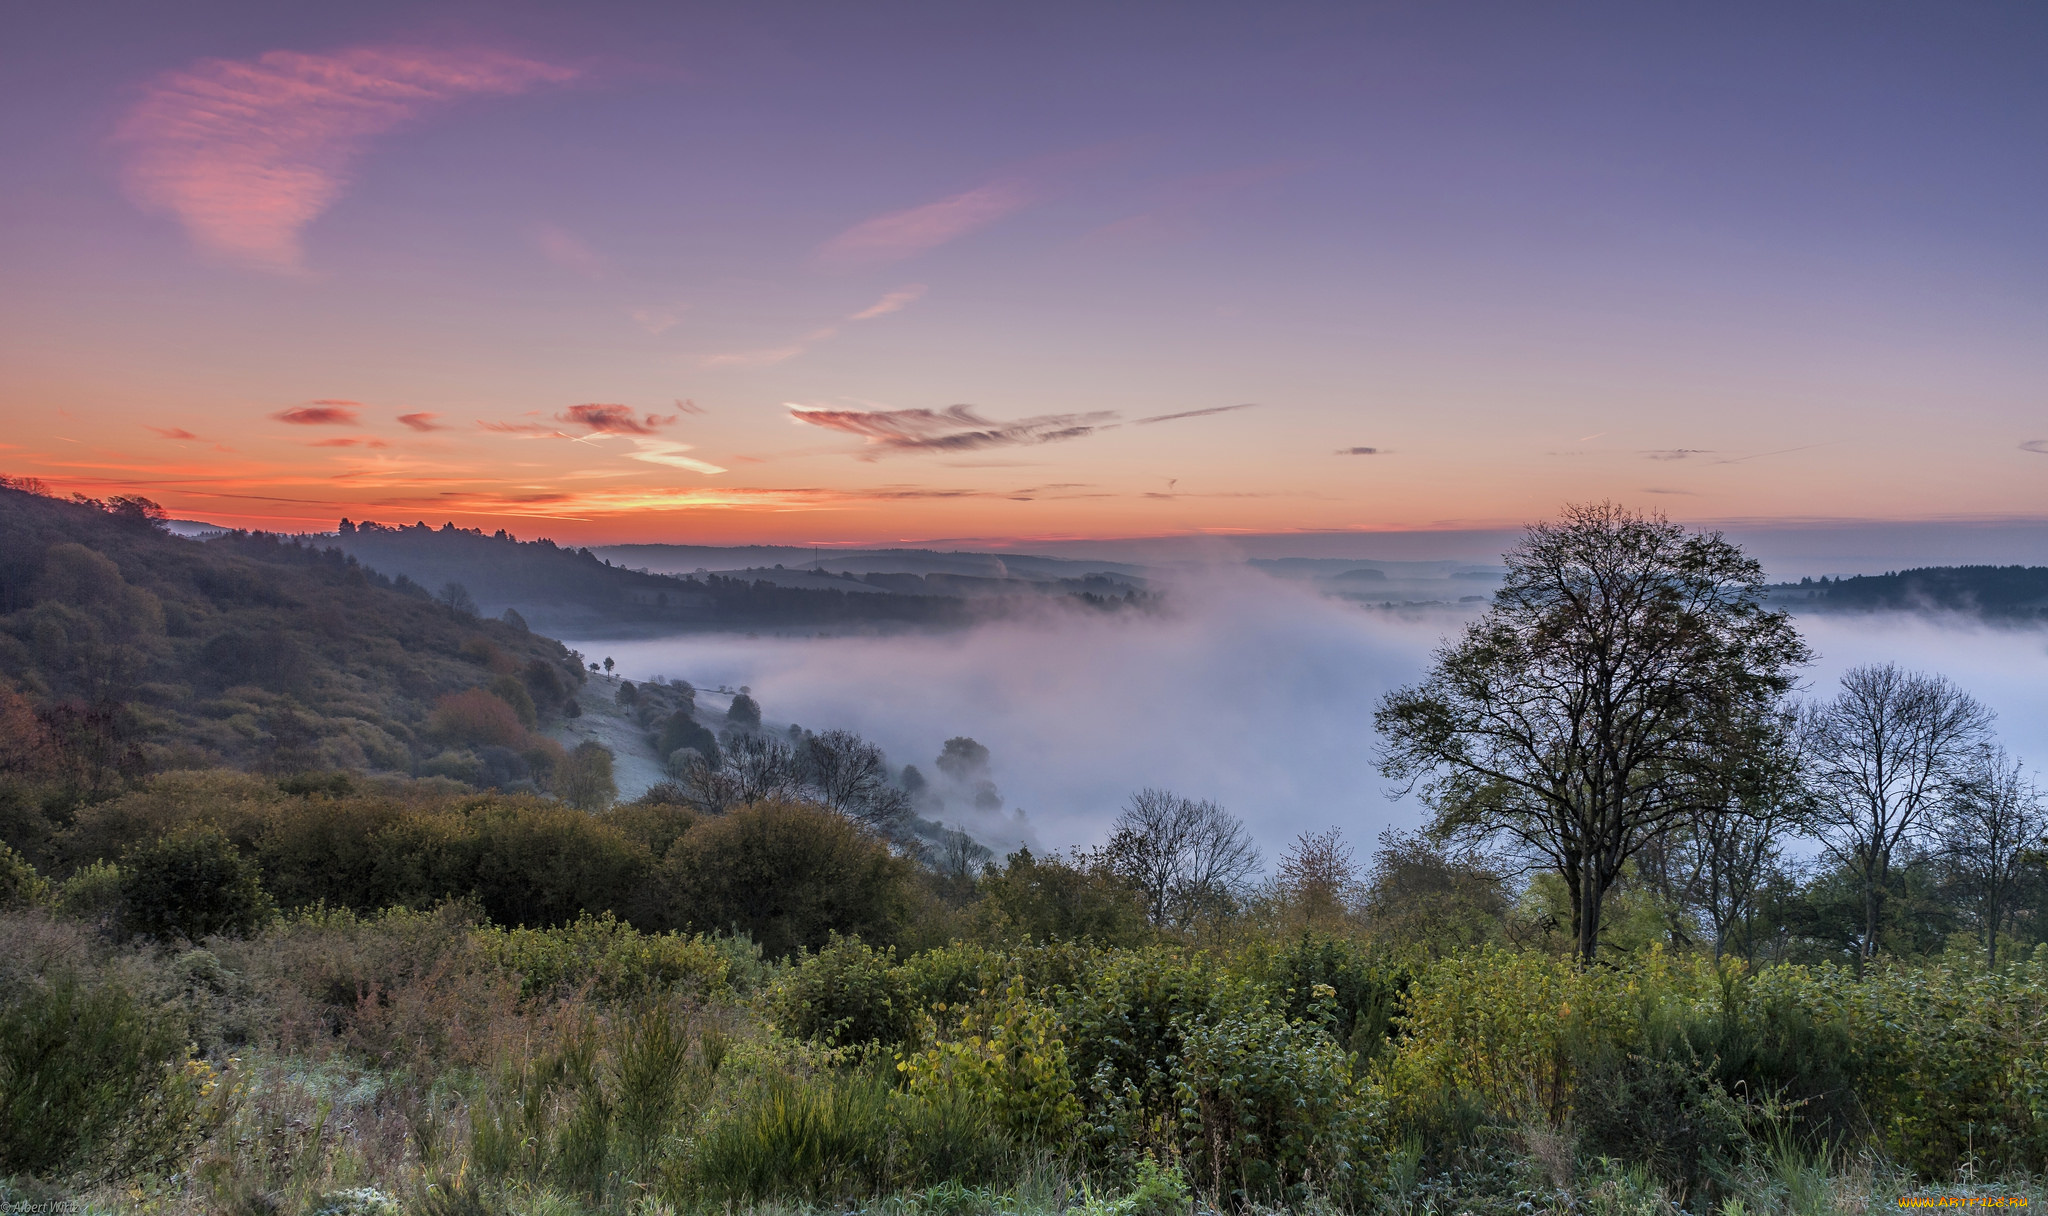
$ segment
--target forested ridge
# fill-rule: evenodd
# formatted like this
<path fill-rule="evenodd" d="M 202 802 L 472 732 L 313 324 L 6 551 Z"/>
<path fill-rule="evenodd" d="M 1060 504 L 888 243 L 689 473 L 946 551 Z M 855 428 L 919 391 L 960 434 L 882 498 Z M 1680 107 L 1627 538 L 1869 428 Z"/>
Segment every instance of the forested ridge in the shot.
<path fill-rule="evenodd" d="M 453 582 L 488 610 L 512 606 L 542 628 L 568 629 L 604 626 L 734 629 L 887 625 L 958 626 L 984 619 L 994 610 L 987 604 L 973 604 L 959 594 L 933 593 L 919 575 L 879 575 L 849 580 L 850 588 L 780 586 L 771 580 L 707 573 L 689 577 L 651 573 L 613 564 L 583 548 L 564 548 L 547 539 L 521 540 L 501 530 L 491 535 L 447 525 L 389 526 L 343 520 L 333 544 L 368 565 L 439 586 Z M 1114 606 L 1133 595 L 1127 587 L 1075 579 L 1069 598 L 1096 607 Z M 955 579 L 985 592 L 1002 587 L 998 579 Z M 932 585 L 959 590 L 942 576 L 934 576 Z"/>
<path fill-rule="evenodd" d="M 564 709 L 585 672 L 559 643 L 504 621 L 483 619 L 438 600 L 410 580 L 388 578 L 338 551 L 262 533 L 228 533 L 199 542 L 169 535 L 146 500 L 66 501 L 14 488 L 0 488 L 0 692 L 9 715 L 7 768 L 29 781 L 11 786 L 15 817 L 40 817 L 37 801 L 55 815 L 152 771 L 227 766 L 284 773 L 337 768 L 410 774 L 460 740 L 436 735 L 436 707 L 465 691 L 517 685 L 528 725 Z"/>
<path fill-rule="evenodd" d="M 1940 611 L 1978 615 L 1990 620 L 2029 621 L 2048 618 L 2048 567 L 1978 565 L 1905 569 L 1884 574 L 1812 579 L 1774 589 L 1785 600 L 1822 609 L 1863 610 Z"/>

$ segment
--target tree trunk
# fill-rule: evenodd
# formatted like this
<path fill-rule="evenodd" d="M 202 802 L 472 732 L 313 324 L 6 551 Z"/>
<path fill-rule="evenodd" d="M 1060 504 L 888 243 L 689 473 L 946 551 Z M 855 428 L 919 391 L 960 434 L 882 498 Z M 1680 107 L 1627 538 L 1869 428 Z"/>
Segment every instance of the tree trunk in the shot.
<path fill-rule="evenodd" d="M 1590 967 L 1596 960 L 1603 891 L 1599 888 L 1597 876 L 1590 867 L 1581 874 L 1584 890 L 1576 901 L 1575 927 L 1577 939 L 1577 950 L 1582 967 Z"/>

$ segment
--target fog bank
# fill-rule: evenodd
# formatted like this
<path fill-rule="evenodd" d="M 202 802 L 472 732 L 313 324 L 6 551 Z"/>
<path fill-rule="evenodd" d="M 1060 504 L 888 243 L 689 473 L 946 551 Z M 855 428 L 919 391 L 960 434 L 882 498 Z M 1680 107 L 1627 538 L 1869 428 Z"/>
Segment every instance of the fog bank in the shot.
<path fill-rule="evenodd" d="M 945 738 L 968 734 L 989 748 L 1005 807 L 1025 809 L 1034 847 L 1098 844 L 1108 820 L 1132 790 L 1151 784 L 1219 801 L 1246 820 L 1270 859 L 1299 832 L 1339 825 L 1363 857 L 1381 830 L 1420 823 L 1424 812 L 1414 799 L 1391 801 L 1374 765 L 1373 706 L 1387 689 L 1418 678 L 1433 647 L 1470 615 L 1456 610 L 1401 613 L 1335 602 L 1300 586 L 1238 568 L 1219 568 L 1172 586 L 1163 614 L 1050 611 L 1034 619 L 997 622 L 959 633 L 840 638 L 756 638 L 705 634 L 629 641 L 572 640 L 589 658 L 614 657 L 629 679 L 668 676 L 706 687 L 749 685 L 769 721 L 852 729 L 884 746 L 894 766 L 913 762 L 928 775 Z M 1821 657 L 1805 672 L 1811 694 L 1830 694 L 1842 669 L 1886 659 L 1945 673 L 1998 711 L 2001 740 L 2035 766 L 2048 763 L 2048 633 L 1897 614 L 1801 617 L 1799 624 Z M 958 810 L 947 817 L 995 844 L 1016 840 L 1012 823 Z M 706 694 L 700 703 L 715 710 L 724 699 Z"/>

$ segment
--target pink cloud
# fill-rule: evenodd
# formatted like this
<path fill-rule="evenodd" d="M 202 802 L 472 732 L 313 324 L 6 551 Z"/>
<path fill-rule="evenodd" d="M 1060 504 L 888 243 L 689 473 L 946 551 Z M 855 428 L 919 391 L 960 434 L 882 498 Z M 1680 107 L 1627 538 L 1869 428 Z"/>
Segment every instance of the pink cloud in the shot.
<path fill-rule="evenodd" d="M 439 415 L 431 412 L 418 412 L 399 415 L 396 420 L 401 424 L 415 431 L 426 432 L 447 429 L 436 421 Z"/>
<path fill-rule="evenodd" d="M 395 128 L 430 106 L 473 95 L 510 94 L 575 77 L 575 70 L 484 49 L 438 50 L 409 47 L 356 47 L 326 56 L 279 50 L 248 60 L 207 60 L 155 80 L 120 125 L 115 138 L 129 151 L 124 178 L 131 196 L 146 209 L 175 214 L 196 246 L 232 261 L 274 271 L 296 271 L 301 265 L 300 231 L 335 201 L 367 139 Z"/>
<path fill-rule="evenodd" d="M 576 234 L 553 225 L 543 224 L 533 229 L 533 240 L 545 258 L 557 266 L 587 278 L 600 278 L 606 269 L 605 259 Z"/>
<path fill-rule="evenodd" d="M 855 321 L 873 319 L 901 310 L 922 297 L 928 291 L 925 284 L 912 284 L 888 293 L 867 308 L 851 315 L 848 319 Z"/>
<path fill-rule="evenodd" d="M 356 425 L 361 405 L 357 402 L 341 400 L 318 400 L 307 406 L 280 411 L 271 416 L 277 420 L 296 425 Z"/>
<path fill-rule="evenodd" d="M 198 441 L 200 437 L 182 428 L 166 428 L 145 424 L 145 428 L 166 439 L 180 441 Z"/>
<path fill-rule="evenodd" d="M 1004 179 L 924 205 L 877 216 L 846 230 L 820 247 L 819 256 L 823 262 L 844 265 L 871 264 L 898 260 L 937 247 L 990 225 L 1033 202 L 1033 193 L 1020 181 Z"/>
<path fill-rule="evenodd" d="M 557 421 L 584 426 L 594 433 L 653 434 L 658 428 L 675 423 L 677 415 L 661 416 L 649 413 L 642 418 L 636 416 L 630 408 L 623 405 L 590 403 L 572 406 L 555 417 Z"/>

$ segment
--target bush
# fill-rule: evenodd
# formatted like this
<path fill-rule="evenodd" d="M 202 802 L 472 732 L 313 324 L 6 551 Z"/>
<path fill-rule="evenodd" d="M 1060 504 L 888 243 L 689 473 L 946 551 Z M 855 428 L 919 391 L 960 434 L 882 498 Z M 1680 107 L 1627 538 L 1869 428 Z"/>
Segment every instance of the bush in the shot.
<path fill-rule="evenodd" d="M 509 975 L 483 950 L 474 929 L 475 908 L 449 904 L 429 913 L 396 909 L 369 917 L 346 910 L 318 909 L 278 921 L 259 938 L 221 950 L 223 962 L 245 973 L 265 1004 L 270 1038 L 283 1049 L 323 1056 L 339 1048 L 378 1065 L 410 1068 L 430 1076 L 449 1063 L 475 1067 L 495 1059 L 502 1046 L 501 1030 L 515 1019 L 519 991 Z"/>
<path fill-rule="evenodd" d="M 502 698 L 480 687 L 441 697 L 427 721 L 424 734 L 437 742 L 470 746 L 499 746 L 518 750 L 527 740 L 527 730 L 515 708 Z"/>
<path fill-rule="evenodd" d="M 586 914 L 559 928 L 541 929 L 483 927 L 477 931 L 481 950 L 501 967 L 520 976 L 522 995 L 529 997 L 583 991 L 602 1000 L 635 999 L 684 991 L 703 996 L 725 988 L 731 960 L 715 945 L 702 938 L 670 933 L 642 933 L 607 912 L 595 917 Z"/>
<path fill-rule="evenodd" d="M 0 1011 L 0 1159 L 8 1172 L 38 1177 L 109 1179 L 164 1163 L 186 1141 L 201 1098 L 211 1089 L 212 1074 L 203 1065 L 189 1064 L 183 1022 L 173 1013 L 148 1007 L 122 987 L 108 982 L 89 987 L 70 974 L 60 973 L 12 991 Z"/>
<path fill-rule="evenodd" d="M 1725 1183 L 1742 1159 L 1747 1139 L 1743 1108 L 1721 1086 L 1714 1075 L 1713 1045 L 1722 1038 L 1717 1017 L 1690 1017 L 1662 1009 L 1652 1011 L 1638 1045 L 1633 1050 L 1595 1039 L 1577 1044 L 1577 1095 L 1573 1106 L 1582 1148 L 1606 1157 L 1640 1164 L 1684 1195 L 1702 1195 L 1708 1186 Z"/>
<path fill-rule="evenodd" d="M 1153 947 L 1104 955 L 1082 974 L 1076 989 L 1065 993 L 1060 1010 L 1072 1071 L 1089 1107 L 1085 1133 L 1100 1162 L 1129 1166 L 1144 1149 L 1164 1153 L 1177 1149 L 1176 1125 L 1181 1105 L 1176 1088 L 1185 1049 L 1185 1034 L 1191 1026 L 1257 1005 L 1263 996 L 1249 980 L 1224 974 L 1210 954 L 1178 948 Z"/>
<path fill-rule="evenodd" d="M 1239 1014 L 1191 1020 L 1184 1028 L 1184 1055 L 1177 1084 L 1185 1158 L 1198 1183 L 1213 1196 L 1237 1206 L 1254 1201 L 1298 1203 L 1308 1198 L 1311 1180 L 1326 1191 L 1341 1194 L 1349 1187 L 1353 1163 L 1369 1140 L 1345 1051 L 1313 1024 L 1289 1020 L 1269 1010 L 1257 1009 Z"/>
<path fill-rule="evenodd" d="M 865 1044 L 897 1045 L 910 1035 L 917 1021 L 912 997 L 902 975 L 895 968 L 893 950 L 875 951 L 855 937 L 841 938 L 835 934 L 823 950 L 803 957 L 777 982 L 769 1005 L 778 1024 L 793 1035 L 835 1046 Z"/>
<path fill-rule="evenodd" d="M 697 1199 L 729 1204 L 779 1199 L 832 1202 L 880 1194 L 890 1184 L 890 1088 L 886 1082 L 863 1072 L 805 1081 L 778 1071 L 755 1080 L 700 1132 L 689 1165 L 671 1182 L 672 1199 Z"/>
<path fill-rule="evenodd" d="M 123 858 L 124 923 L 130 932 L 160 939 L 182 938 L 193 942 L 217 934 L 242 935 L 253 931 L 273 917 L 276 908 L 261 886 L 259 866 L 240 852 L 219 829 L 205 826 L 184 829 L 160 838 L 154 845 L 129 851 Z"/>
<path fill-rule="evenodd" d="M 455 809 L 410 815 L 395 820 L 372 839 L 376 860 L 365 906 L 428 907 L 444 899 L 473 896 L 491 920 L 502 925 L 565 925 L 587 912 L 611 909 L 637 921 L 650 900 L 644 887 L 653 859 L 608 822 L 554 803 L 534 799 L 474 800 Z"/>
<path fill-rule="evenodd" d="M 0 910 L 44 903 L 51 897 L 51 885 L 38 874 L 30 863 L 6 844 L 0 842 Z"/>
<path fill-rule="evenodd" d="M 55 899 L 57 912 L 69 918 L 115 931 L 124 919 L 126 905 L 123 893 L 126 877 L 119 866 L 104 862 L 94 862 L 76 872 L 57 887 Z"/>
<path fill-rule="evenodd" d="M 600 811 L 610 806 L 617 796 L 612 753 L 600 744 L 593 742 L 583 742 L 556 764 L 551 782 L 552 790 L 567 803 L 584 811 Z"/>
<path fill-rule="evenodd" d="M 958 1022 L 958 1033 L 900 1061 L 898 1067 L 905 1075 L 907 1097 L 933 1108 L 962 1105 L 985 1111 L 996 1126 L 1018 1143 L 1056 1147 L 1064 1145 L 1083 1114 L 1054 1014 L 1049 1008 L 1027 999 L 1021 979 L 1013 981 L 990 1017 L 963 1010 Z"/>
<path fill-rule="evenodd" d="M 911 863 L 891 854 L 885 845 L 843 818 L 820 809 L 796 804 L 762 803 L 703 820 L 671 847 L 663 867 L 671 893 L 672 924 L 703 932 L 732 931 L 750 936 L 770 958 L 785 957 L 798 949 L 822 949 L 834 931 L 880 944 L 892 944 L 908 912 L 914 873 Z"/>
<path fill-rule="evenodd" d="M 1371 1061 L 1386 1047 L 1402 997 L 1412 980 L 1407 969 L 1378 962 L 1360 942 L 1306 930 L 1272 960 L 1269 982 L 1281 1000 L 1287 1018 L 1325 1022 L 1334 1039 L 1362 1061 Z"/>

